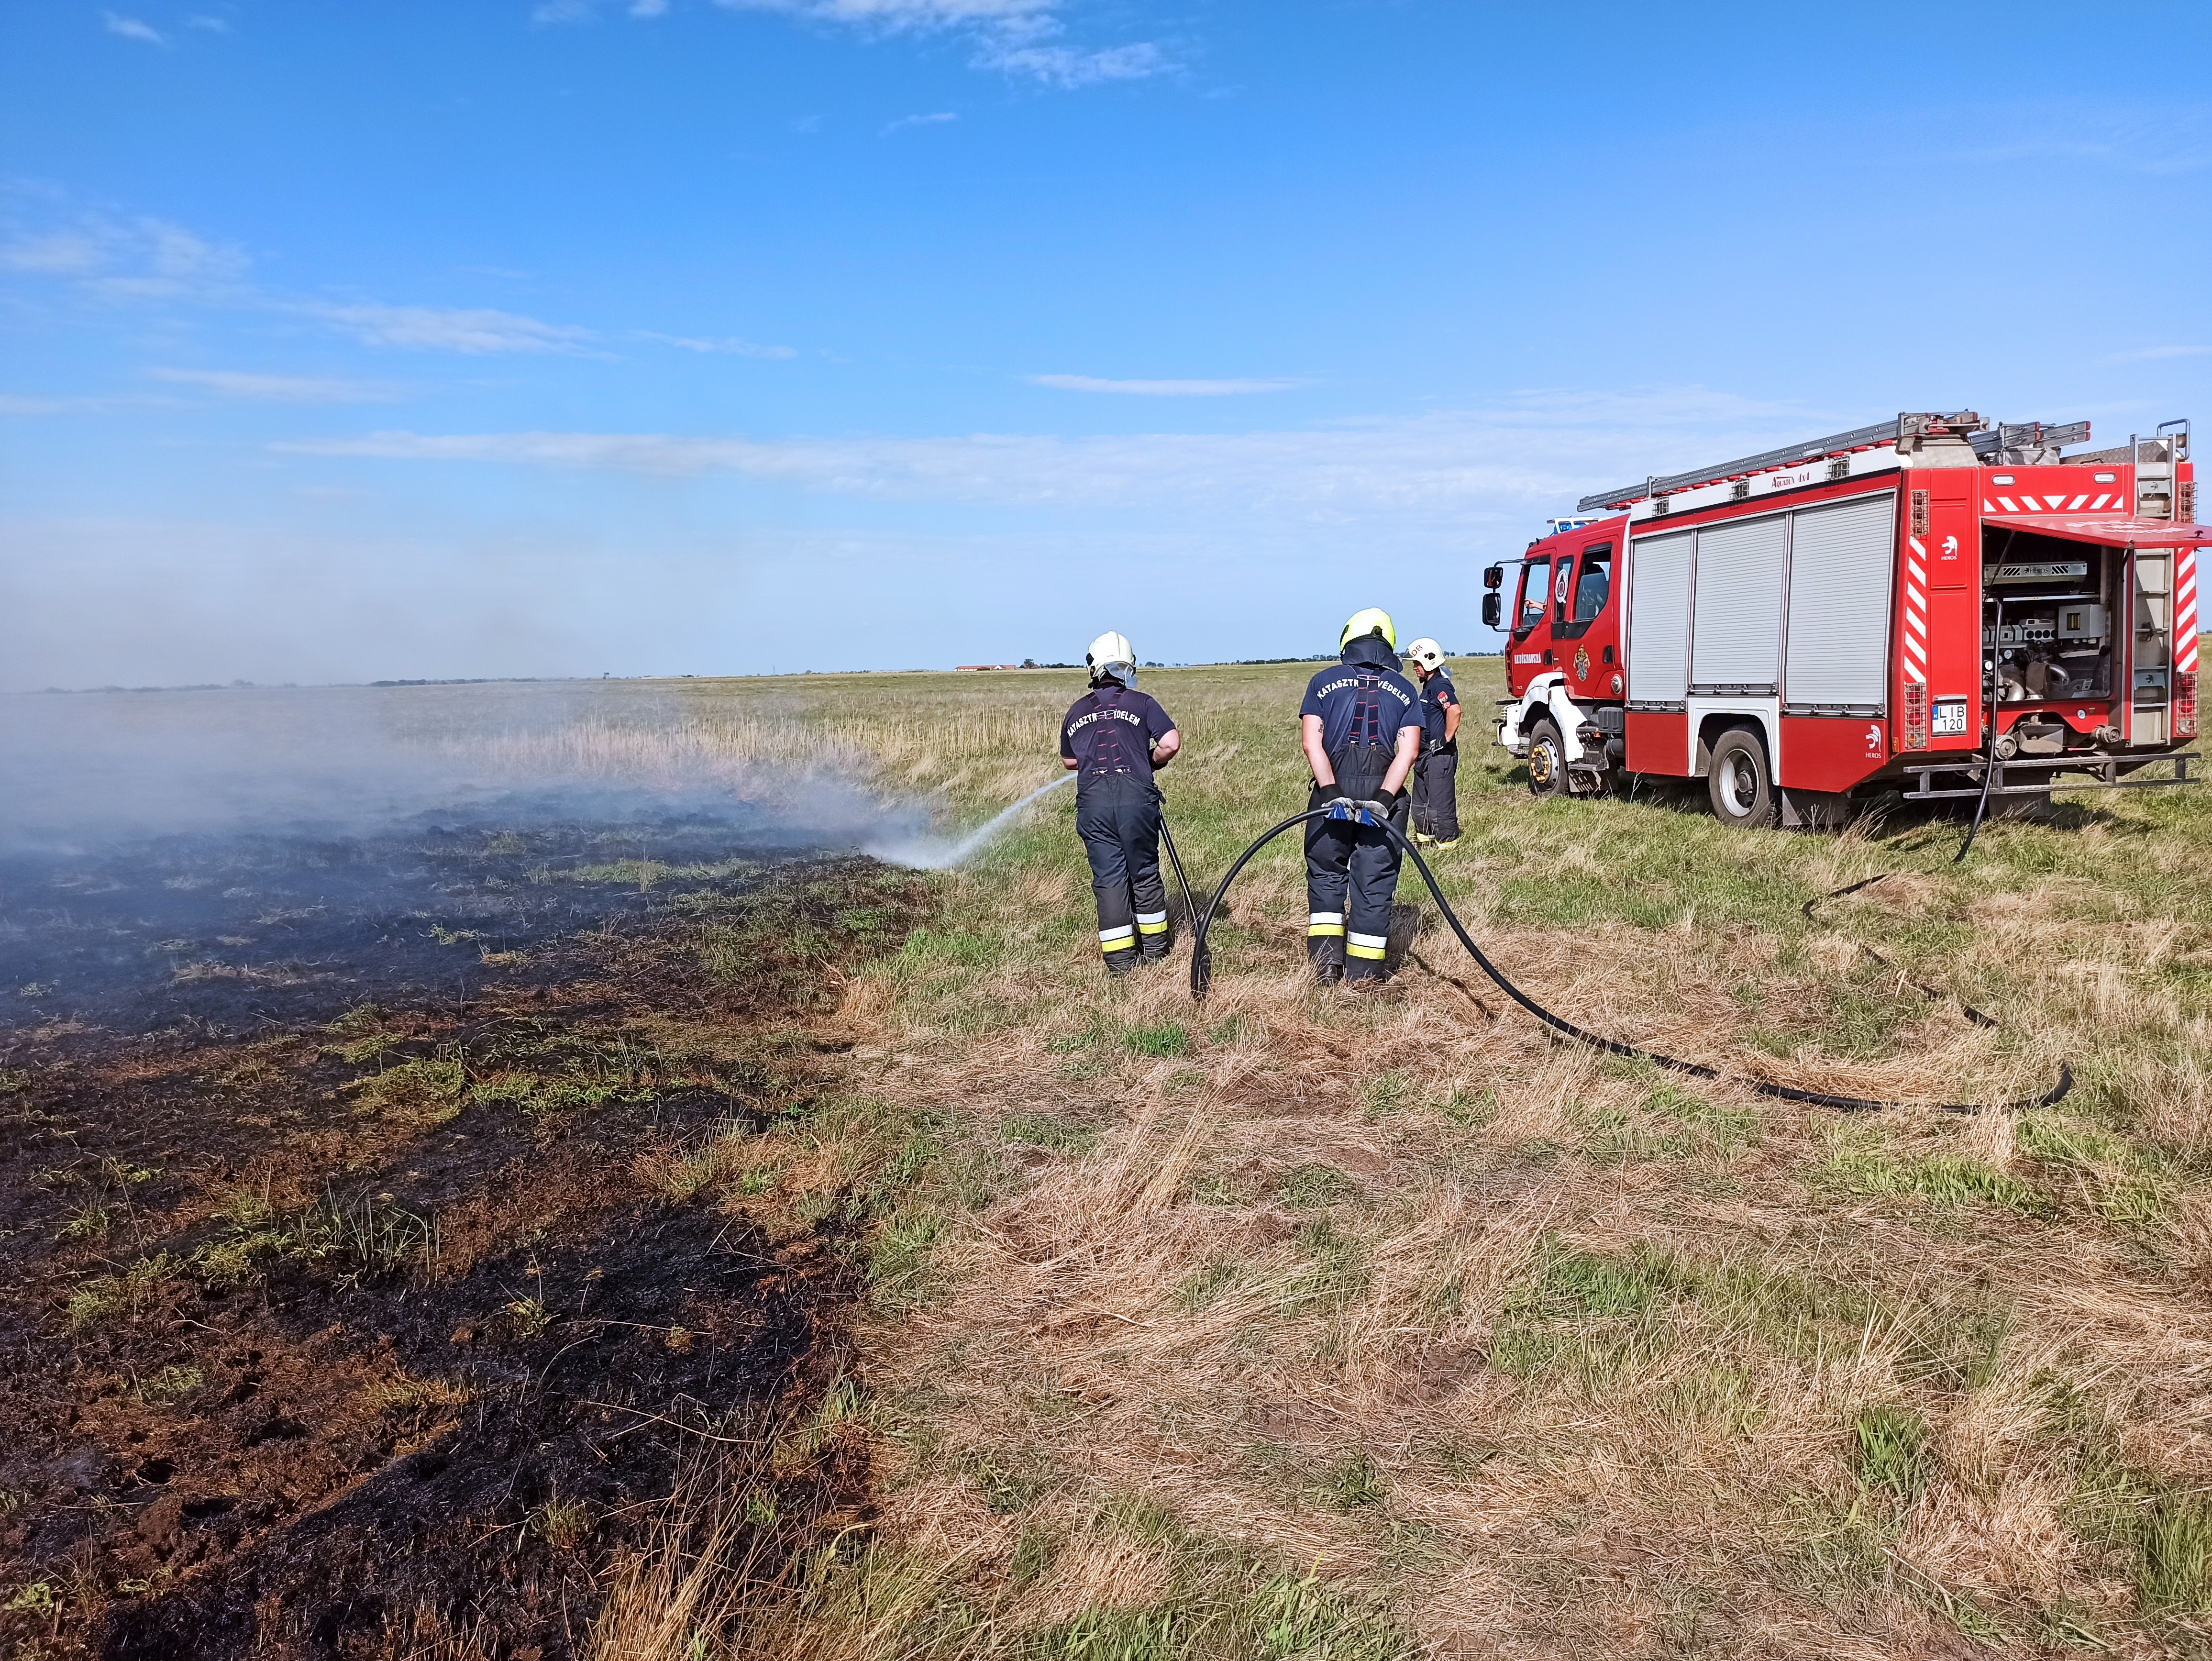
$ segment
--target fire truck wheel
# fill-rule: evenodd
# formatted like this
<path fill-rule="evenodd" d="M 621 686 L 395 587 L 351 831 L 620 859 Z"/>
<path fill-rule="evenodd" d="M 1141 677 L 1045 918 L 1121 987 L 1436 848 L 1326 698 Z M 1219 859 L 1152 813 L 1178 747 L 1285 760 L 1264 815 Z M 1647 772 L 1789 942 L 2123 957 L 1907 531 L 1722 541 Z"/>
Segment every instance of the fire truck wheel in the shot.
<path fill-rule="evenodd" d="M 1540 798 L 1560 796 L 1567 791 L 1567 771 L 1561 735 L 1556 723 L 1548 718 L 1540 719 L 1530 730 L 1527 761 L 1529 785 L 1532 794 Z"/>
<path fill-rule="evenodd" d="M 1779 811 L 1763 745 L 1757 733 L 1737 727 L 1721 734 L 1711 752 L 1709 788 L 1715 813 L 1723 824 L 1747 829 L 1767 829 L 1777 823 Z"/>

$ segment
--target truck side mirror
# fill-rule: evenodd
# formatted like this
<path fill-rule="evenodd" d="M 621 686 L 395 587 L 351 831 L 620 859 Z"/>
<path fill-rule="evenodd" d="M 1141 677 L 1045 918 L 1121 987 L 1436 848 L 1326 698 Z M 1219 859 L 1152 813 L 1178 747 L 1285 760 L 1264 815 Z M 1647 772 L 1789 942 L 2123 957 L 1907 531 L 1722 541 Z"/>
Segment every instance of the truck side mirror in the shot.
<path fill-rule="evenodd" d="M 1484 587 L 1488 590 L 1498 591 L 1502 586 L 1504 568 L 1501 563 L 1486 569 L 1483 574 Z"/>
<path fill-rule="evenodd" d="M 1494 629 L 1502 627 L 1502 594 L 1494 591 L 1485 593 L 1482 598 L 1482 620 L 1486 626 Z"/>

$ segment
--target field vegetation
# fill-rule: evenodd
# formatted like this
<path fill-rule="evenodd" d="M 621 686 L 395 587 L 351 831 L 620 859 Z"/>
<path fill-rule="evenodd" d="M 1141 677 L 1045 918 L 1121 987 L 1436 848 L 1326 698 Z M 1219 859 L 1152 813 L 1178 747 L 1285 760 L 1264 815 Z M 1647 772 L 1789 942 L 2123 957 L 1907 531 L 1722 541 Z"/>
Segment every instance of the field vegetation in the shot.
<path fill-rule="evenodd" d="M 1433 861 L 1450 903 L 1499 964 L 1544 1004 L 1595 1031 L 1751 1078 L 1909 1104 L 1866 1116 L 1801 1107 L 1559 1042 L 1480 977 L 1407 873 L 1397 977 L 1378 994 L 1317 990 L 1304 975 L 1303 867 L 1288 837 L 1249 867 L 1216 935 L 1212 994 L 1192 1003 L 1187 958 L 1111 984 L 1100 971 L 1071 794 L 1057 793 L 880 932 L 846 898 L 834 999 L 803 1017 L 811 1082 L 774 1116 L 631 1138 L 603 1179 L 629 1203 L 723 1217 L 762 1252 L 820 1251 L 842 1265 L 838 1323 L 795 1390 L 691 1419 L 673 1494 L 621 1529 L 549 1492 L 528 1520 L 536 1551 L 598 1554 L 564 1643 L 593 1658 L 1310 1658 L 2204 1653 L 2212 1645 L 2212 916 L 2204 845 L 2212 806 L 2191 791 L 2063 794 L 2046 818 L 1994 823 L 1957 867 L 1958 823 L 1899 813 L 1823 836 L 1723 831 L 1691 790 L 1540 804 L 1486 733 L 1494 660 L 1463 666 L 1462 844 Z M 1042 672 L 968 677 L 821 677 L 616 689 L 586 722 L 502 742 L 618 779 L 654 770 L 932 797 L 947 825 L 972 824 L 1054 776 L 1054 728 L 1080 678 Z M 320 1252 L 363 1272 L 433 1278 L 456 1235 L 234 1184 L 196 1199 L 193 1256 L 137 1221 L 150 1185 L 87 1164 L 53 1211 L 87 1270 L 50 1320 L 109 1333 L 146 1321 L 176 1285 Z M 1294 709 L 1308 666 L 1149 672 L 1187 743 L 1163 783 L 1184 864 L 1204 884 L 1304 797 Z M 621 1067 L 540 1048 L 458 1068 L 432 1030 L 369 1020 L 325 1037 L 379 1124 L 496 1105 L 530 1119 L 589 1110 L 565 1091 L 638 1088 Z M 505 1653 L 465 1609 L 428 1604 L 386 1623 L 384 1654 Z M 420 1428 L 471 1412 L 469 1377 L 397 1370 L 372 1409 Z M 548 1309 L 521 1289 L 485 1317 L 519 1344 Z M 33 1625 L 71 1590 L 42 1579 L 9 1591 Z M 176 1372 L 139 1379 L 143 1412 L 199 1387 Z M 2065 1061 L 2076 1084 L 2055 1108 L 2001 1110 L 2048 1089 Z M 696 879 L 611 866 L 599 879 L 686 887 Z M 1886 880 L 1807 913 L 1808 902 L 1877 874 Z"/>
<path fill-rule="evenodd" d="M 1468 665 L 1462 845 L 1435 861 L 1449 898 L 1496 959 L 1544 1002 L 1593 1029 L 1749 1077 L 1899 1102 L 1984 1104 L 1981 1114 L 1811 1110 L 1558 1043 L 1475 973 L 1408 873 L 1403 971 L 1381 996 L 1317 992 L 1302 974 L 1303 874 L 1287 837 L 1240 879 L 1202 1008 L 1176 966 L 1108 985 L 1094 962 L 1085 871 L 1065 796 L 939 885 L 939 920 L 854 979 L 850 1118 L 819 1127 L 830 1147 L 893 1147 L 854 1363 L 879 1512 L 869 1533 L 822 1543 L 795 1575 L 729 1596 L 744 1648 L 796 1655 L 1902 1654 L 2197 1651 L 2212 1619 L 2212 1035 L 2203 800 L 2194 792 L 2076 794 L 2041 820 L 1995 824 L 1956 867 L 1957 824 L 1901 813 L 1825 837 L 1725 832 L 1692 789 L 1539 804 L 1482 727 L 1496 663 Z M 806 733 L 811 696 L 843 752 L 974 818 L 1044 781 L 1071 675 L 933 679 L 926 728 L 895 679 L 775 689 L 777 731 Z M 1183 858 L 1202 884 L 1304 795 L 1292 716 L 1304 666 L 1154 672 L 1146 681 L 1184 727 L 1187 751 L 1163 782 Z M 696 730 L 758 733 L 749 689 L 702 692 Z M 2054 1109 L 1996 1110 L 2047 1090 L 2065 1060 L 2077 1083 Z M 1806 902 L 1877 873 L 1884 882 L 1805 915 Z"/>

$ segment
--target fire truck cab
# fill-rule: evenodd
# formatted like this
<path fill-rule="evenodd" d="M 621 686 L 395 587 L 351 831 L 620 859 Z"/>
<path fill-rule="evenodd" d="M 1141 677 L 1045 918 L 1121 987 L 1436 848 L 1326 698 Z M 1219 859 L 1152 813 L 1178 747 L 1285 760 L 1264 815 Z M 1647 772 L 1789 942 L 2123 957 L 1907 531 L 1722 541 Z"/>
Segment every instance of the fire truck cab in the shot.
<path fill-rule="evenodd" d="M 1508 691 L 1496 740 L 1524 761 L 1537 795 L 1591 795 L 1646 776 L 1705 779 L 1717 815 L 1732 824 L 1842 823 L 1885 790 L 1914 800 L 2047 796 L 2053 786 L 2184 784 L 2196 734 L 2197 550 L 2212 533 L 2197 526 L 2185 422 L 2115 450 L 2063 455 L 2088 427 L 1990 426 L 1972 413 L 1920 416 L 1592 496 L 1514 562 L 1486 571 L 1485 621 L 1507 630 Z"/>

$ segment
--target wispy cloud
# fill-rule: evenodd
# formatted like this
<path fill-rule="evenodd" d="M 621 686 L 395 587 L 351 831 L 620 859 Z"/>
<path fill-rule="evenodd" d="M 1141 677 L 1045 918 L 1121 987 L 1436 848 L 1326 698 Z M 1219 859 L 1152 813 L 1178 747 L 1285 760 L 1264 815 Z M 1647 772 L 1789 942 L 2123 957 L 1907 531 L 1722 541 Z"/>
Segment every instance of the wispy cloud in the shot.
<path fill-rule="evenodd" d="M 250 372 L 155 367 L 146 372 L 151 378 L 175 384 L 194 386 L 224 398 L 256 401 L 305 404 L 334 404 L 392 401 L 401 395 L 398 389 L 383 384 L 343 380 L 293 376 Z"/>
<path fill-rule="evenodd" d="M 902 117 L 889 123 L 880 131 L 885 136 L 911 128 L 953 123 L 960 119 L 956 112 L 939 112 Z"/>
<path fill-rule="evenodd" d="M 2187 358 L 2212 355 L 2212 345 L 2173 344 L 2156 346 L 2107 356 L 2103 361 L 2114 363 L 2157 361 Z"/>
<path fill-rule="evenodd" d="M 78 279 L 109 298 L 174 295 L 191 287 L 234 283 L 252 264 L 245 251 L 197 234 L 169 222 L 149 216 L 125 217 L 94 210 L 64 216 L 65 222 L 15 231 L 0 242 L 0 270 Z"/>
<path fill-rule="evenodd" d="M 531 21 L 538 24 L 575 24 L 595 21 L 600 9 L 601 0 L 542 0 L 531 12 Z M 655 20 L 667 14 L 670 0 L 630 0 L 623 9 L 632 19 Z"/>
<path fill-rule="evenodd" d="M 1159 397 L 1219 397 L 1274 392 L 1291 389 L 1304 383 L 1292 380 L 1241 379 L 1137 380 L 1109 379 L 1073 374 L 1048 374 L 1024 377 L 1032 384 L 1062 390 L 1089 392 Z"/>
<path fill-rule="evenodd" d="M 168 44 L 167 37 L 151 25 L 140 19 L 118 15 L 110 10 L 101 13 L 105 31 L 118 37 L 158 46 L 165 46 Z"/>
<path fill-rule="evenodd" d="M 85 230 L 64 229 L 19 236 L 0 245 L 0 269 L 58 275 L 84 275 L 99 270 L 106 261 L 107 252 L 100 237 Z"/>
<path fill-rule="evenodd" d="M 179 400 L 165 395 L 152 394 L 48 397 L 0 392 L 0 416 L 26 417 L 77 413 L 106 413 L 121 410 L 175 406 Z"/>
<path fill-rule="evenodd" d="M 234 27 L 228 20 L 213 15 L 196 14 L 188 17 L 187 23 L 190 27 L 216 33 L 230 33 Z"/>
<path fill-rule="evenodd" d="M 410 350 L 447 350 L 472 355 L 562 353 L 577 351 L 592 338 L 592 332 L 577 326 L 551 324 L 522 315 L 489 308 L 446 308 L 367 303 L 310 302 L 296 309 L 351 335 L 363 344 Z"/>
<path fill-rule="evenodd" d="M 1833 412 L 1784 409 L 1690 387 L 1627 396 L 1534 392 L 1499 408 L 1322 428 L 1227 434 L 1161 434 L 1078 437 L 994 434 L 945 437 L 763 440 L 663 435 L 528 432 L 438 435 L 392 430 L 351 439 L 295 441 L 273 447 L 291 453 L 427 462 L 504 464 L 678 477 L 727 475 L 842 496 L 1079 508 L 1158 508 L 1213 514 L 1258 510 L 1334 520 L 1380 511 L 1421 516 L 1533 512 L 1539 503 L 1565 502 L 1622 470 L 1663 471 L 1736 447 L 1752 449 L 1833 417 Z"/>
<path fill-rule="evenodd" d="M 1170 72 L 1177 66 L 1170 54 L 1157 42 L 1139 42 L 1089 49 L 1066 42 L 1061 0 L 716 0 L 727 9 L 775 12 L 818 24 L 842 25 L 876 36 L 915 33 L 956 33 L 968 36 L 974 44 L 973 67 L 1069 89 L 1103 82 L 1145 79 Z"/>
<path fill-rule="evenodd" d="M 980 45 L 975 61 L 978 67 L 994 69 L 1069 89 L 1104 82 L 1140 80 L 1164 74 L 1176 67 L 1164 51 L 1155 43 L 1145 42 L 1094 51 L 1085 51 L 1064 46 L 1018 45 L 987 40 Z"/>
<path fill-rule="evenodd" d="M 647 331 L 636 331 L 636 338 L 702 354 L 723 354 L 770 360 L 790 360 L 799 356 L 795 349 L 787 346 L 762 344 L 734 338 L 718 340 L 677 336 Z"/>

